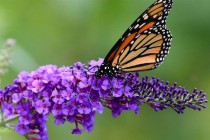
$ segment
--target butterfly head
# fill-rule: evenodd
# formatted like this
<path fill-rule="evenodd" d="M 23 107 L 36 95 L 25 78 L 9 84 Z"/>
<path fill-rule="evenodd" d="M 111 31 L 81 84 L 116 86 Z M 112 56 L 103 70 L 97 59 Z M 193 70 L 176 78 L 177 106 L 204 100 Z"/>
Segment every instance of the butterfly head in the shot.
<path fill-rule="evenodd" d="M 95 78 L 100 78 L 104 75 L 110 77 L 114 76 L 119 72 L 120 68 L 118 66 L 116 67 L 111 66 L 111 64 L 109 63 L 102 63 L 102 64 L 99 68 L 94 75 L 97 77 Z"/>

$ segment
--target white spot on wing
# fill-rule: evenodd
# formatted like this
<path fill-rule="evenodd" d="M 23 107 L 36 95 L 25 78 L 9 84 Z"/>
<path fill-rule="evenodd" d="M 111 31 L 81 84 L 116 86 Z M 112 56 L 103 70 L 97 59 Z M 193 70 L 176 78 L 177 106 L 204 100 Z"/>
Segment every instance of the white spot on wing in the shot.
<path fill-rule="evenodd" d="M 146 24 L 144 23 L 140 25 L 140 28 L 144 26 Z"/>
<path fill-rule="evenodd" d="M 146 14 L 143 15 L 144 20 L 148 19 L 148 15 Z"/>
<path fill-rule="evenodd" d="M 131 44 L 135 43 L 133 42 L 135 41 L 131 41 Z"/>
<path fill-rule="evenodd" d="M 136 29 L 139 27 L 139 24 L 138 24 L 133 28 Z"/>

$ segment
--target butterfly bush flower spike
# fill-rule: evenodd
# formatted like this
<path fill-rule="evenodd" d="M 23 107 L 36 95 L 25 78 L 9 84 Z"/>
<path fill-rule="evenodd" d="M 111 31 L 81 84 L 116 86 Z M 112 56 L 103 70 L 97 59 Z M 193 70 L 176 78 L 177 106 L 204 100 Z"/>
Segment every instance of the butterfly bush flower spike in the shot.
<path fill-rule="evenodd" d="M 47 120 L 47 116 L 51 114 L 54 116 L 54 121 L 55 125 L 58 125 L 66 123 L 74 123 L 75 127 L 72 131 L 73 134 L 80 134 L 86 131 L 91 132 L 94 127 L 96 113 L 102 114 L 104 109 L 107 108 L 111 110 L 113 117 L 117 117 L 124 111 L 130 110 L 138 114 L 140 106 L 147 103 L 156 111 L 165 109 L 169 107 L 174 109 L 178 113 L 183 113 L 186 107 L 198 110 L 204 108 L 207 101 L 205 93 L 196 89 L 195 89 L 191 95 L 185 88 L 176 85 L 169 86 L 169 82 L 164 82 L 157 78 L 145 76 L 139 80 L 139 73 L 133 73 L 119 74 L 114 77 L 109 77 L 103 76 L 98 79 L 94 76 L 96 66 L 100 66 L 104 59 L 100 59 L 97 61 L 91 60 L 88 67 L 78 61 L 74 66 L 57 68 L 55 65 L 49 65 L 43 66 L 32 72 L 21 72 L 11 85 L 6 86 L 4 90 L 0 90 L 0 103 L 3 112 L 6 117 L 18 116 L 18 122 L 14 128 L 18 133 L 33 138 L 36 133 L 36 138 L 44 140 L 48 139 L 46 126 Z"/>

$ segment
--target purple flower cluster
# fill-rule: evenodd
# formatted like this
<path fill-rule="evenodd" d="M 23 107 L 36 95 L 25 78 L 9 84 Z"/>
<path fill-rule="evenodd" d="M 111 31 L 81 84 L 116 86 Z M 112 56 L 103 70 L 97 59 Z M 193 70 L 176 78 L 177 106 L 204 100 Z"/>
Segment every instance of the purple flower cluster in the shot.
<path fill-rule="evenodd" d="M 180 86 L 177 87 L 177 83 L 173 83 L 175 84 L 173 86 L 169 86 L 169 82 L 160 81 L 160 80 L 154 77 L 152 77 L 149 81 L 147 76 L 142 78 L 141 82 L 139 83 L 138 88 L 136 92 L 138 93 L 140 99 L 143 99 L 144 102 L 148 104 L 156 111 L 165 109 L 169 107 L 173 108 L 177 113 L 183 113 L 184 109 L 187 107 L 191 108 L 195 110 L 199 110 L 200 111 L 201 109 L 206 107 L 203 103 L 207 103 L 206 94 L 204 93 L 200 90 L 200 91 L 195 88 L 192 94 L 188 93 L 190 92 L 184 88 Z"/>
<path fill-rule="evenodd" d="M 70 67 L 64 67 L 58 68 L 54 65 L 43 66 L 32 72 L 21 72 L 11 85 L 6 86 L 4 90 L 0 90 L 0 105 L 5 116 L 10 117 L 17 115 L 19 120 L 14 129 L 19 133 L 23 135 L 28 134 L 29 139 L 37 139 L 46 140 L 48 139 L 46 126 L 47 120 L 47 116 L 52 113 L 54 117 L 54 122 L 57 126 L 66 122 L 74 123 L 75 127 L 72 131 L 73 134 L 80 134 L 84 131 L 92 132 L 94 125 L 94 119 L 97 112 L 101 114 L 105 107 L 111 110 L 113 117 L 117 117 L 124 111 L 131 110 L 138 114 L 139 108 L 142 104 L 147 103 L 156 111 L 165 109 L 169 107 L 173 108 L 177 113 L 183 113 L 184 109 L 187 107 L 197 110 L 204 108 L 207 101 L 205 93 L 196 89 L 191 95 L 184 87 L 177 87 L 177 85 L 169 86 L 168 82 L 163 82 L 158 79 L 153 77 L 149 80 L 147 76 L 139 80 L 139 73 L 132 73 L 120 74 L 115 77 L 106 77 L 104 76 L 98 79 L 93 75 L 104 60 L 100 59 L 97 61 L 91 60 L 88 67 L 79 62 L 75 63 L 75 65 Z"/>

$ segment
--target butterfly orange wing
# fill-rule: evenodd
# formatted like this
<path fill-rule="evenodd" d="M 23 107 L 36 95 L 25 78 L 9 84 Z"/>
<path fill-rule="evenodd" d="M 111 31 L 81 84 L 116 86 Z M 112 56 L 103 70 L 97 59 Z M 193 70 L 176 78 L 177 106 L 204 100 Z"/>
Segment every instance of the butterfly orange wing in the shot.
<path fill-rule="evenodd" d="M 147 70 L 155 68 L 161 64 L 168 52 L 171 44 L 172 36 L 169 31 L 166 27 L 166 19 L 171 8 L 172 4 L 172 0 L 158 0 L 153 4 L 140 16 L 134 22 L 127 30 L 118 41 L 110 51 L 106 57 L 103 63 L 110 63 L 114 67 L 119 67 L 122 72 L 127 72 Z"/>

